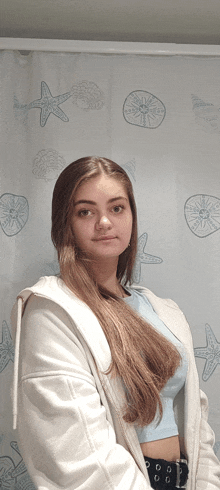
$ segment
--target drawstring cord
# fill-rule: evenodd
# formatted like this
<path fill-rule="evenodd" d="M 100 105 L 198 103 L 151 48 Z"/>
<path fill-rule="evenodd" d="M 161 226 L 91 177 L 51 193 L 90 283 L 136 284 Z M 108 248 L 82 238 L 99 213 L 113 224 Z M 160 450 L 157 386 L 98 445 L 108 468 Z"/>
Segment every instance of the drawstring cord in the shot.
<path fill-rule="evenodd" d="M 14 367 L 13 390 L 13 398 L 12 402 L 13 408 L 12 406 L 13 414 L 13 429 L 16 429 L 17 425 L 18 400 L 18 379 L 19 357 L 20 344 L 21 328 L 21 324 L 23 305 L 23 298 L 18 296 L 17 301 L 17 324 L 15 342 L 15 346 Z"/>

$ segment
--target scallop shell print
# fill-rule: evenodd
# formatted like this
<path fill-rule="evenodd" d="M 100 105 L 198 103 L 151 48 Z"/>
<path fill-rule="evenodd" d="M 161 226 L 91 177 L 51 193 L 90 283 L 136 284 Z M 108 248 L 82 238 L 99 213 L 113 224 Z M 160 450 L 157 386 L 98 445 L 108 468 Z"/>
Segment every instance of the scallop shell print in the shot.
<path fill-rule="evenodd" d="M 66 161 L 64 159 L 56 150 L 52 149 L 43 149 L 39 151 L 33 161 L 33 167 L 32 171 L 36 178 L 40 179 L 44 179 L 46 181 L 56 180 L 63 169 L 66 165 Z"/>
<path fill-rule="evenodd" d="M 211 103 L 205 102 L 197 96 L 192 94 L 193 109 L 195 116 L 195 121 L 201 128 L 203 130 L 207 133 L 220 133 L 220 107 L 216 104 L 215 106 Z"/>
<path fill-rule="evenodd" d="M 152 94 L 146 91 L 136 90 L 138 91 L 131 92 L 125 100 L 123 107 L 123 115 L 126 121 L 127 122 L 134 125 L 143 127 L 145 128 L 154 129 L 160 126 L 164 119 L 166 114 L 166 109 L 162 101 Z"/>
<path fill-rule="evenodd" d="M 3 232 L 8 236 L 13 236 L 19 233 L 25 225 L 28 219 L 29 213 L 29 207 L 27 199 L 23 196 L 16 195 L 8 193 L 4 193 L 0 198 L 0 222 Z"/>
<path fill-rule="evenodd" d="M 71 91 L 73 104 L 78 106 L 81 109 L 85 111 L 94 110 L 99 110 L 103 108 L 104 102 L 104 95 L 100 88 L 93 82 L 89 81 L 82 81 L 73 85 Z"/>
<path fill-rule="evenodd" d="M 220 201 L 217 197 L 201 194 L 190 196 L 190 198 L 186 201 L 184 208 L 185 217 L 187 224 L 192 232 L 197 236 L 201 238 L 206 237 L 220 229 Z"/>
<path fill-rule="evenodd" d="M 133 159 L 129 161 L 123 165 L 122 166 L 122 167 L 126 172 L 127 173 L 131 175 L 135 182 L 136 180 L 135 174 L 136 166 L 136 161 L 134 157 Z"/>

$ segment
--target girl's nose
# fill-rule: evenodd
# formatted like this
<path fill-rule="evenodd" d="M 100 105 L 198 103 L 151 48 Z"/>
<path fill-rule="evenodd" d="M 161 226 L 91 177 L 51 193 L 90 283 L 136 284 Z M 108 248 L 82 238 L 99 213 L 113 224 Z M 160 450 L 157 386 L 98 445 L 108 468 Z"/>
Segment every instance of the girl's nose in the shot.
<path fill-rule="evenodd" d="M 97 220 L 97 227 L 100 228 L 107 228 L 107 229 L 111 227 L 111 222 L 107 216 L 103 215 Z"/>

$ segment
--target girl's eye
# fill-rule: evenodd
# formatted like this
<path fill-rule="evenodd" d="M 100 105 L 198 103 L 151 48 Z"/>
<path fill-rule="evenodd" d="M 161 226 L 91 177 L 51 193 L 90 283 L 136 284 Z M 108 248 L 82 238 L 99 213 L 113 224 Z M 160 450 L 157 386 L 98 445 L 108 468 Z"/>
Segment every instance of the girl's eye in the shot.
<path fill-rule="evenodd" d="M 120 205 L 116 206 L 114 206 L 114 209 L 113 207 L 115 213 L 117 214 L 121 212 L 124 208 L 124 206 Z"/>
<path fill-rule="evenodd" d="M 85 217 L 90 216 L 91 213 L 92 212 L 87 209 L 83 209 L 79 211 L 78 214 L 79 217 Z"/>

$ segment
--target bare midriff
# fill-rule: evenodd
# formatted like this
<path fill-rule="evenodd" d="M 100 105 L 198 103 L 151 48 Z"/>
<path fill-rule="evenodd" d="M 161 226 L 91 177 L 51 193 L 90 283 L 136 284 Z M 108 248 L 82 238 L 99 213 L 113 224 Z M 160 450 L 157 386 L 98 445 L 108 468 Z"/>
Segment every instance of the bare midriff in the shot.
<path fill-rule="evenodd" d="M 141 448 L 144 456 L 147 456 L 151 458 L 158 459 L 164 459 L 168 461 L 175 461 L 180 458 L 180 452 L 179 435 L 167 438 L 148 442 L 140 443 Z"/>

